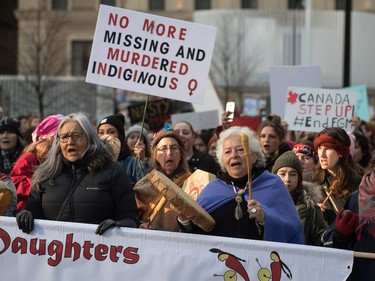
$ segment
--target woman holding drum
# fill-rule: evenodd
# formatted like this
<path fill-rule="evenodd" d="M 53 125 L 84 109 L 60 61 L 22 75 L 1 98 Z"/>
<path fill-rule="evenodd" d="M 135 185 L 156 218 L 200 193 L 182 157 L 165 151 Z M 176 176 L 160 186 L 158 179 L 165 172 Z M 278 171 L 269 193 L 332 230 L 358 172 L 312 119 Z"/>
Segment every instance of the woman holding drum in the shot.
<path fill-rule="evenodd" d="M 184 145 L 178 133 L 171 129 L 168 124 L 157 133 L 156 133 L 151 144 L 151 154 L 154 170 L 137 182 L 134 188 L 141 223 L 140 228 L 146 228 L 170 231 L 179 231 L 180 228 L 177 222 L 177 215 L 176 211 L 171 204 L 158 190 L 154 188 L 150 175 L 157 176 L 159 173 L 165 176 L 176 186 L 181 187 L 190 174 L 184 150 Z M 170 184 L 161 177 L 157 180 L 159 185 L 166 185 Z"/>
<path fill-rule="evenodd" d="M 304 243 L 304 235 L 301 223 L 290 195 L 279 177 L 270 173 L 265 167 L 265 158 L 255 134 L 249 128 L 235 126 L 221 132 L 217 145 L 217 156 L 221 169 L 216 179 L 207 184 L 198 197 L 197 202 L 214 218 L 216 225 L 211 231 L 205 232 L 180 213 L 178 219 L 183 229 L 189 232 L 212 235 L 292 243 Z"/>

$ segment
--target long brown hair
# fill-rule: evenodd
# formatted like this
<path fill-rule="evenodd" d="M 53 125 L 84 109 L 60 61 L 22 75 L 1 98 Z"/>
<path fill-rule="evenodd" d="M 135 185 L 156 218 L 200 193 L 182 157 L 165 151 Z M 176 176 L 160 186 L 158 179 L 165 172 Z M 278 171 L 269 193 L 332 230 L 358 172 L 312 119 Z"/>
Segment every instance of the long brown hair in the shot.
<path fill-rule="evenodd" d="M 279 115 L 273 114 L 275 115 L 270 115 L 263 121 L 262 121 L 258 127 L 257 132 L 257 136 L 258 140 L 260 139 L 260 135 L 262 131 L 265 127 L 271 127 L 274 129 L 276 136 L 276 150 L 275 150 L 273 158 L 277 158 L 278 157 L 280 152 L 279 151 L 280 145 L 284 139 L 286 134 L 285 130 L 281 124 L 281 119 Z"/>
<path fill-rule="evenodd" d="M 359 174 L 352 168 L 355 164 L 350 154 L 347 159 L 340 157 L 337 164 L 337 169 L 335 179 L 339 180 L 338 187 L 335 192 L 345 198 L 349 197 L 350 194 L 358 188 L 358 178 L 352 175 Z M 349 148 L 351 143 L 350 144 L 350 139 L 346 132 L 343 129 L 336 127 L 332 128 L 327 128 L 321 131 L 317 136 L 317 138 L 322 135 L 327 135 L 333 139 L 341 143 Z M 322 185 L 330 174 L 327 170 L 322 169 L 319 164 L 316 171 L 312 181 L 317 182 Z"/>

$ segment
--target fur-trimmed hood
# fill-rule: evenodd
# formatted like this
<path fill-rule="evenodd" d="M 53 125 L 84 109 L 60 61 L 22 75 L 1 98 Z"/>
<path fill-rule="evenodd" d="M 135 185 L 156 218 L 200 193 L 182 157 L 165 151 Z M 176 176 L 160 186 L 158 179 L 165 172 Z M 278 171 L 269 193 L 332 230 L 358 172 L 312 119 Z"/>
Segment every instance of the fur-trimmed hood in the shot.
<path fill-rule="evenodd" d="M 321 203 L 324 199 L 321 195 L 320 188 L 321 188 L 319 184 L 305 181 L 303 181 L 302 184 L 303 190 L 303 194 L 302 198 L 299 199 L 300 203 L 303 203 L 307 205 L 307 207 L 311 207 L 316 205 L 317 203 Z"/>

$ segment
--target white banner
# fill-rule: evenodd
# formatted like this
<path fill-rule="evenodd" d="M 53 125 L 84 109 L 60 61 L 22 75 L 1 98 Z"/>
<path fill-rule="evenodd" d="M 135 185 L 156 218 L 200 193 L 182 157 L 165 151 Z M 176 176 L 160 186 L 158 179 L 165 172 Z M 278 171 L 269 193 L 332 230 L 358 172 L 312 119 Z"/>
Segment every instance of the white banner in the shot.
<path fill-rule="evenodd" d="M 181 281 L 202 280 L 250 280 L 271 281 L 288 280 L 331 280 L 345 280 L 350 273 L 353 260 L 353 252 L 309 246 L 199 235 L 149 230 L 122 228 L 115 228 L 106 232 L 103 236 L 95 235 L 96 225 L 36 220 L 34 231 L 30 234 L 24 234 L 18 228 L 14 218 L 0 217 L 0 264 L 1 280 L 23 281 L 58 280 L 83 281 L 123 280 L 153 280 L 164 281 L 177 280 Z"/>
<path fill-rule="evenodd" d="M 284 120 L 289 124 L 288 129 L 291 130 L 302 131 L 319 132 L 325 128 L 335 127 L 339 127 L 347 131 L 351 130 L 351 120 L 355 113 L 356 105 L 356 92 L 349 90 L 326 89 L 320 88 L 305 88 L 289 87 L 287 96 L 285 97 L 286 103 L 285 112 L 286 112 Z"/>
<path fill-rule="evenodd" d="M 167 18 L 104 5 L 100 5 L 93 44 L 87 72 L 86 81 L 91 83 L 153 95 L 183 101 L 202 104 L 204 97 L 216 34 L 216 27 Z"/>

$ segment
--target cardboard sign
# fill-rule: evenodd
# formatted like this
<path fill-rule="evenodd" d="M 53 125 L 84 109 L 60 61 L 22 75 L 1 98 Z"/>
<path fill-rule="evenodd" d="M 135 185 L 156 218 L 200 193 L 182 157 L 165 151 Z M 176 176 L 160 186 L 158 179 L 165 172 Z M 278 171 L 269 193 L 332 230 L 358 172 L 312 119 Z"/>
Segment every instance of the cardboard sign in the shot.
<path fill-rule="evenodd" d="M 157 131 L 163 127 L 166 122 L 170 120 L 171 113 L 173 113 L 172 106 L 172 101 L 168 99 L 159 99 L 161 100 L 152 101 L 148 102 L 146 111 L 145 122 L 149 125 L 150 130 Z M 132 124 L 138 123 L 142 121 L 144 112 L 145 103 L 140 103 L 132 106 L 128 106 L 128 114 Z"/>
<path fill-rule="evenodd" d="M 172 114 L 171 116 L 171 120 L 172 124 L 175 124 L 181 121 L 187 121 L 193 126 L 194 130 L 210 129 L 215 128 L 219 125 L 218 112 L 217 110 L 210 110 L 212 111 L 200 112 L 185 113 L 177 114 Z"/>
<path fill-rule="evenodd" d="M 216 178 L 216 176 L 215 175 L 200 169 L 198 169 L 192 173 L 184 183 L 182 188 L 189 196 L 195 200 L 196 200 L 199 195 L 201 192 L 209 182 Z"/>
<path fill-rule="evenodd" d="M 287 93 L 288 87 L 294 86 L 295 87 L 304 87 L 321 88 L 321 73 L 320 66 L 275 66 L 270 68 L 270 85 L 271 107 L 271 113 L 279 115 L 283 120 L 285 117 L 285 104 Z"/>
<path fill-rule="evenodd" d="M 347 131 L 351 130 L 351 118 L 355 115 L 356 105 L 356 93 L 348 90 L 342 90 L 315 88 L 302 88 L 288 87 L 288 94 L 285 100 L 286 105 L 285 112 L 285 120 L 289 126 L 289 130 L 319 132 L 325 128 L 334 127 L 339 127 Z"/>
<path fill-rule="evenodd" d="M 209 26 L 147 14 L 105 5 L 100 5 L 93 44 L 86 78 L 86 82 L 153 95 L 161 97 L 195 103 L 203 103 L 204 97 L 216 34 L 216 27 Z"/>

